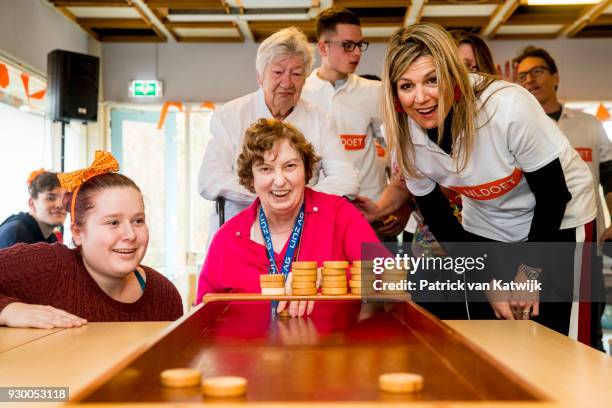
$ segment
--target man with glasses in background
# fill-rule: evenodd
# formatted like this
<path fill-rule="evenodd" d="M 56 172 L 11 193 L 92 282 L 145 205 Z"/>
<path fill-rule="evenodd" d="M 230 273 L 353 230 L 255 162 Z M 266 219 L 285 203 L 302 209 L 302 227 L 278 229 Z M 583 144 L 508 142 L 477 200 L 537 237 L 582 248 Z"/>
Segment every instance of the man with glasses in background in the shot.
<path fill-rule="evenodd" d="M 319 12 L 316 21 L 317 48 L 321 57 L 321 66 L 313 71 L 307 79 L 302 92 L 303 98 L 329 112 L 336 122 L 340 139 L 351 162 L 359 171 L 360 195 L 365 196 L 377 201 L 388 182 L 384 166 L 379 165 L 380 160 L 388 160 L 389 154 L 384 149 L 376 148 L 376 141 L 385 146 L 380 132 L 381 120 L 379 109 L 381 88 L 381 82 L 358 77 L 355 73 L 362 55 L 367 49 L 369 44 L 363 37 L 359 17 L 348 9 L 337 7 L 331 7 Z M 380 238 L 395 236 L 402 231 L 410 213 L 389 217 L 387 224 L 377 226 L 376 231 Z"/>
<path fill-rule="evenodd" d="M 589 167 L 593 176 L 598 210 L 597 219 L 597 236 L 600 241 L 612 240 L 612 226 L 606 229 L 603 213 L 604 209 L 599 196 L 599 185 L 602 184 L 607 207 L 607 211 L 612 214 L 612 144 L 600 122 L 592 115 L 567 108 L 560 103 L 557 96 L 557 92 L 560 80 L 559 74 L 555 61 L 545 49 L 527 46 L 514 61 L 516 68 L 516 82 L 533 94 L 540 103 L 547 115 L 554 120 Z M 597 348 L 602 349 L 601 341 L 600 321 L 603 305 L 595 301 L 591 313 L 591 336 L 595 339 L 593 343 Z M 601 265 L 593 265 L 592 270 L 594 274 L 590 283 L 594 290 L 603 287 L 603 278 L 601 274 Z M 593 297 L 602 295 L 593 293 Z"/>

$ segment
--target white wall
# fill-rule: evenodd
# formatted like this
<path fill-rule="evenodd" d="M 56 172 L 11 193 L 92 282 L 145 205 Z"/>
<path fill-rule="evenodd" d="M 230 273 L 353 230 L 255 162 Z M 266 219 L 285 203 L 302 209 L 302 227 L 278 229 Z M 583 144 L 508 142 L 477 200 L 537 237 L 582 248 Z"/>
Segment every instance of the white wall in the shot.
<path fill-rule="evenodd" d="M 257 44 L 250 43 L 240 44 L 129 44 L 103 43 L 104 69 L 103 73 L 105 100 L 128 102 L 128 84 L 131 79 L 148 79 L 155 78 L 164 80 L 164 100 L 199 101 L 203 100 L 224 101 L 243 95 L 257 88 L 254 65 Z M 491 41 L 490 45 L 497 62 L 513 57 L 522 46 L 533 44 L 547 48 L 556 59 L 561 73 L 560 95 L 563 99 L 582 100 L 612 99 L 612 79 L 608 71 L 612 65 L 612 39 L 594 39 L 574 40 L 560 39 L 556 40 L 522 41 Z M 377 43 L 371 45 L 364 55 L 358 72 L 380 74 L 387 44 Z"/>
<path fill-rule="evenodd" d="M 88 37 L 85 32 L 49 6 L 45 0 L 0 0 L 0 51 L 5 54 L 25 64 L 39 73 L 46 74 L 47 53 L 54 49 L 58 48 L 76 52 L 87 53 L 88 47 Z"/>

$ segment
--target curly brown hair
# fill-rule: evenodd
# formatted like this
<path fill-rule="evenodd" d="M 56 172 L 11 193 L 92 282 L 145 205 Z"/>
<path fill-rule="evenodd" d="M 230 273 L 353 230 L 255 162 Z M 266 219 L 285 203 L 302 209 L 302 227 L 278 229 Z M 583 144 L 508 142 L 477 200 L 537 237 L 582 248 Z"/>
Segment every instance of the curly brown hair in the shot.
<path fill-rule="evenodd" d="M 276 148 L 281 140 L 288 140 L 292 147 L 299 153 L 304 164 L 305 174 L 305 181 L 307 185 L 313 174 L 316 163 L 320 161 L 320 157 L 316 155 L 314 148 L 299 130 L 290 124 L 274 119 L 267 119 L 261 118 L 249 126 L 245 133 L 242 151 L 237 160 L 239 183 L 253 193 L 255 193 L 252 166 L 264 162 L 264 154 Z"/>

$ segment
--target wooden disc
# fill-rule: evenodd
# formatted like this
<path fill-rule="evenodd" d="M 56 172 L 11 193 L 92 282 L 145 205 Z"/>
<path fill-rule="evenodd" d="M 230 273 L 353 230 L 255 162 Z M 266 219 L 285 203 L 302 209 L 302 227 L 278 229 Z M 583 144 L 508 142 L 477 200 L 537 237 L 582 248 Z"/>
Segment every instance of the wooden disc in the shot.
<path fill-rule="evenodd" d="M 308 282 L 292 281 L 291 286 L 294 289 L 316 289 L 316 282 Z"/>
<path fill-rule="evenodd" d="M 296 261 L 292 263 L 292 269 L 315 269 L 316 271 L 317 266 L 318 266 L 316 261 Z"/>
<path fill-rule="evenodd" d="M 348 293 L 348 292 L 347 288 L 324 288 L 323 287 L 322 292 L 324 295 L 343 295 Z"/>
<path fill-rule="evenodd" d="M 360 288 L 362 287 L 362 283 L 359 279 L 359 281 L 350 280 L 348 283 L 351 288 Z"/>
<path fill-rule="evenodd" d="M 325 268 L 321 271 L 324 276 L 329 275 L 342 275 L 346 276 L 346 271 L 343 269 L 331 269 Z"/>
<path fill-rule="evenodd" d="M 263 281 L 265 282 L 260 282 L 260 287 L 263 288 L 284 288 L 285 286 L 285 282 L 283 281 Z"/>
<path fill-rule="evenodd" d="M 285 279 L 283 274 L 264 274 L 260 275 L 260 282 L 284 282 Z"/>
<path fill-rule="evenodd" d="M 379 376 L 379 388 L 384 391 L 394 393 L 410 393 L 418 391 L 422 389 L 424 385 L 423 377 L 421 375 L 410 373 L 388 373 Z"/>
<path fill-rule="evenodd" d="M 205 379 L 202 383 L 202 391 L 205 396 L 221 398 L 241 396 L 246 393 L 247 387 L 247 380 L 242 377 L 227 376 L 223 377 L 212 377 Z"/>
<path fill-rule="evenodd" d="M 346 269 L 350 266 L 349 265 L 348 261 L 325 261 L 323 264 L 324 268 L 335 269 Z"/>
<path fill-rule="evenodd" d="M 342 274 L 338 275 L 324 275 L 323 278 L 323 282 L 346 282 L 347 280 L 347 278 L 345 274 Z"/>
<path fill-rule="evenodd" d="M 311 289 L 292 289 L 292 294 L 298 296 L 305 296 L 316 295 L 317 293 L 317 289 L 315 288 Z"/>
<path fill-rule="evenodd" d="M 345 281 L 337 282 L 326 282 L 324 279 L 322 283 L 322 288 L 345 288 L 347 287 L 347 283 L 345 279 Z"/>
<path fill-rule="evenodd" d="M 295 276 L 316 276 L 317 274 L 317 269 L 293 269 L 292 271 L 292 275 Z"/>
<path fill-rule="evenodd" d="M 357 268 L 372 269 L 373 267 L 373 261 L 369 260 L 356 260 L 352 262 L 352 266 L 353 268 Z"/>
<path fill-rule="evenodd" d="M 294 275 L 296 276 L 292 276 L 292 282 L 316 282 L 317 278 L 317 276 L 315 275 Z"/>
<path fill-rule="evenodd" d="M 189 368 L 175 368 L 171 369 L 165 370 L 160 373 L 160 380 L 162 384 L 167 387 L 190 387 L 199 385 L 201 381 L 201 375 L 200 371 L 195 369 Z"/>
<path fill-rule="evenodd" d="M 284 286 L 281 288 L 261 288 L 261 294 L 264 295 L 274 296 L 279 295 L 285 295 L 285 290 Z"/>

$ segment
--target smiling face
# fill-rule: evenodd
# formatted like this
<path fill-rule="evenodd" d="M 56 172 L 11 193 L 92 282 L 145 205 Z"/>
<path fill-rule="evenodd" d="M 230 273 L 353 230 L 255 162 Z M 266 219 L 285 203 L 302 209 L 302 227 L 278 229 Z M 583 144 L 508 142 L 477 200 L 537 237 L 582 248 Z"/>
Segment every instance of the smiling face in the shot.
<path fill-rule="evenodd" d="M 133 272 L 143 259 L 147 248 L 149 237 L 148 227 L 145 223 L 144 205 L 141 193 L 132 187 L 111 187 L 96 192 L 92 198 L 93 208 L 87 212 L 83 226 L 71 225 L 74 242 L 81 247 L 84 265 L 90 274 L 106 278 L 122 279 Z"/>
<path fill-rule="evenodd" d="M 417 58 L 400 77 L 396 85 L 396 90 L 400 104 L 408 116 L 424 129 L 431 129 L 436 127 L 444 120 L 450 109 L 450 100 L 445 102 L 445 112 L 440 112 L 439 107 L 439 103 L 441 95 L 436 73 L 436 67 L 433 58 L 428 55 Z"/>
<path fill-rule="evenodd" d="M 536 98 L 542 105 L 546 105 L 552 101 L 556 101 L 556 88 L 559 83 L 559 77 L 558 73 L 551 74 L 550 69 L 543 58 L 535 57 L 527 57 L 520 62 L 517 69 L 517 75 L 526 74 L 525 80 L 520 84 L 525 88 L 536 97 Z M 537 73 L 541 70 L 541 75 L 534 76 L 534 72 Z"/>
<path fill-rule="evenodd" d="M 329 31 L 324 34 L 318 44 L 318 47 L 324 64 L 336 72 L 342 74 L 354 73 L 359 64 L 362 52 L 359 47 L 355 47 L 352 51 L 348 52 L 344 50 L 342 43 L 348 42 L 359 43 L 363 41 L 363 37 L 360 25 L 346 24 L 337 24 L 335 31 Z"/>
<path fill-rule="evenodd" d="M 66 218 L 66 211 L 63 206 L 63 201 L 65 193 L 64 189 L 60 187 L 57 187 L 53 189 L 38 193 L 37 198 L 36 199 L 30 198 L 28 203 L 29 205 L 29 213 L 40 223 L 52 228 L 63 224 Z"/>
<path fill-rule="evenodd" d="M 262 75 L 258 75 L 258 81 L 263 90 L 266 104 L 274 116 L 280 115 L 284 116 L 292 109 L 299 100 L 303 86 L 305 82 L 305 69 L 304 60 L 301 55 L 290 55 L 277 57 L 267 64 Z"/>
<path fill-rule="evenodd" d="M 281 216 L 297 212 L 303 200 L 305 184 L 305 172 L 303 160 L 298 152 L 287 139 L 283 139 L 276 144 L 274 148 L 264 154 L 264 162 L 253 164 L 252 168 L 254 189 L 261 202 L 264 211 L 268 217 Z"/>

